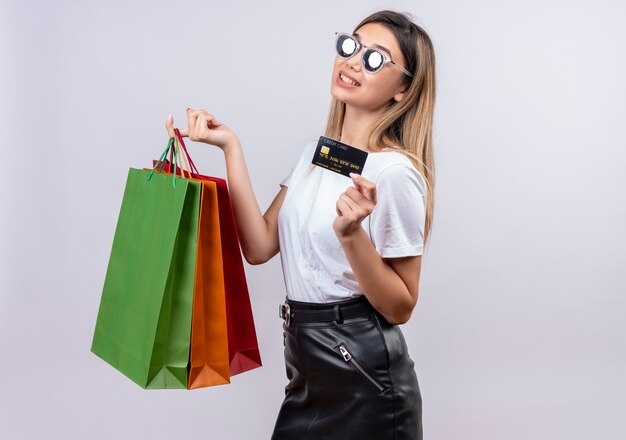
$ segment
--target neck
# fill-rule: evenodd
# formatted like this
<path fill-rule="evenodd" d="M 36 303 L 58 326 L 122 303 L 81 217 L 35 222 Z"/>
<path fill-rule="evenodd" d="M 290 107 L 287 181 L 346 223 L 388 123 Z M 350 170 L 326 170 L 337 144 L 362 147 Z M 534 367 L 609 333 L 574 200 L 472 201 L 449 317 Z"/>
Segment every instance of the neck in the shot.
<path fill-rule="evenodd" d="M 347 144 L 366 151 L 372 151 L 367 144 L 367 136 L 369 129 L 384 110 L 384 108 L 373 110 L 358 108 L 346 104 L 346 106 L 340 141 Z"/>

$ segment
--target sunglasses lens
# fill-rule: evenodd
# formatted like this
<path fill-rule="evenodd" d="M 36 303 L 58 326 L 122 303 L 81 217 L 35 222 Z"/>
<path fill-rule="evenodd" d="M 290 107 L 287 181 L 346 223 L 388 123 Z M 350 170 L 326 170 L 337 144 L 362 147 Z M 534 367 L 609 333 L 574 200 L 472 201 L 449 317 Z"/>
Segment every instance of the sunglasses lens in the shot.
<path fill-rule="evenodd" d="M 367 49 L 364 54 L 364 68 L 371 72 L 375 72 L 381 69 L 384 62 L 384 58 L 382 54 L 378 51 L 374 49 Z"/>
<path fill-rule="evenodd" d="M 353 55 L 356 50 L 357 46 L 356 41 L 350 37 L 346 35 L 339 35 L 337 39 L 336 46 L 337 53 L 342 57 L 346 58 Z"/>

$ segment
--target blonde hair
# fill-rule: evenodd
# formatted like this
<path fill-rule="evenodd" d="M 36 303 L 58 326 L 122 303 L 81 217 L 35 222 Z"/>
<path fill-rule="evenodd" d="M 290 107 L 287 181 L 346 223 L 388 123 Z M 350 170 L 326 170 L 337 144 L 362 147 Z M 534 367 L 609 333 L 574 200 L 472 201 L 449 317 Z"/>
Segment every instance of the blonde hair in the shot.
<path fill-rule="evenodd" d="M 436 89 L 434 48 L 429 36 L 421 27 L 412 21 L 410 15 L 389 10 L 383 10 L 374 13 L 362 20 L 352 32 L 357 32 L 359 28 L 368 23 L 381 22 L 395 35 L 404 56 L 406 69 L 413 74 L 413 78 L 404 74 L 403 81 L 409 86 L 403 99 L 398 102 L 392 100 L 382 113 L 380 118 L 370 127 L 366 148 L 379 152 L 383 147 L 405 154 L 425 179 L 427 195 L 424 245 L 426 245 L 432 226 L 435 182 L 434 161 L 432 142 L 432 128 Z M 339 140 L 341 136 L 345 112 L 346 104 L 333 97 L 331 103 L 324 136 Z"/>

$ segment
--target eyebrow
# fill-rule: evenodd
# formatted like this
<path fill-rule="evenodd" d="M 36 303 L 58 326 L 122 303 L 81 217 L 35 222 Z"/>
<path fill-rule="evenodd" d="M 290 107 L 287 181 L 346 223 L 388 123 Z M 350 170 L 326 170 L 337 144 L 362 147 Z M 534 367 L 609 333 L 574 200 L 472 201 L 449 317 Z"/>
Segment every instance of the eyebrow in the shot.
<path fill-rule="evenodd" d="M 370 46 L 375 47 L 381 49 L 387 52 L 390 57 L 391 55 L 391 51 L 385 47 L 381 45 L 377 44 L 373 44 Z M 360 35 L 357 33 L 352 34 L 360 40 Z"/>

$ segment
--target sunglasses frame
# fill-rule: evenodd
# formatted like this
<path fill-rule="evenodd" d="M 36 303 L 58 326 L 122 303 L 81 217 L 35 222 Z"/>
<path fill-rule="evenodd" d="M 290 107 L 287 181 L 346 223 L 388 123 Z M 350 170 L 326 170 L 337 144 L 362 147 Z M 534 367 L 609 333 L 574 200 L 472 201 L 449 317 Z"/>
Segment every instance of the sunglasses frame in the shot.
<path fill-rule="evenodd" d="M 361 61 L 364 67 L 365 71 L 371 74 L 375 74 L 379 72 L 389 63 L 393 64 L 402 70 L 408 77 L 413 77 L 413 74 L 408 71 L 403 67 L 391 59 L 391 57 L 381 50 L 377 48 L 363 45 L 358 41 L 356 37 L 350 34 L 342 32 L 335 32 L 336 37 L 335 42 L 335 47 L 337 55 L 344 59 L 349 59 L 356 55 L 360 50 L 362 48 L 368 49 L 378 53 L 382 56 L 383 62 L 377 70 L 373 71 L 368 70 L 365 66 L 365 56 L 366 50 L 364 50 L 361 57 Z M 337 49 L 337 42 L 341 36 L 345 36 L 353 40 L 356 44 L 356 48 L 354 52 L 350 55 L 346 57 L 340 54 Z"/>

